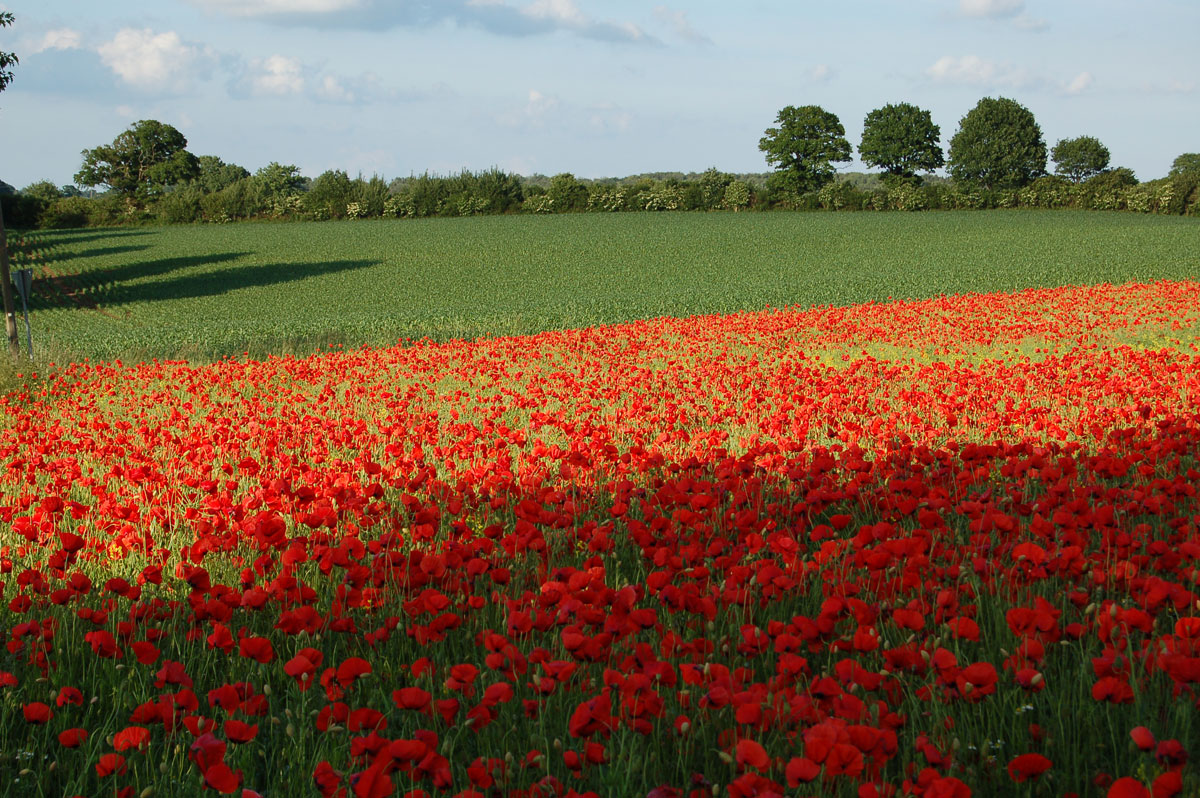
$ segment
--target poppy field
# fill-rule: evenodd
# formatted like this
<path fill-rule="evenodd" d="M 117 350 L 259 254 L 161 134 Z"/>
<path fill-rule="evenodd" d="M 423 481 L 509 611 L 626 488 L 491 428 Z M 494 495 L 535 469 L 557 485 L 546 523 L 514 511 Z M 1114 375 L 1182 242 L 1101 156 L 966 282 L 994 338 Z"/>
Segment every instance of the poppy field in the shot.
<path fill-rule="evenodd" d="M 1104 796 L 1197 795 L 1200 728 L 1199 282 L 1179 280 L 656 319 L 531 335 L 210 363 L 75 364 L 4 398 L 0 450 L 0 778 L 4 794 L 28 796 L 646 796 Z"/>

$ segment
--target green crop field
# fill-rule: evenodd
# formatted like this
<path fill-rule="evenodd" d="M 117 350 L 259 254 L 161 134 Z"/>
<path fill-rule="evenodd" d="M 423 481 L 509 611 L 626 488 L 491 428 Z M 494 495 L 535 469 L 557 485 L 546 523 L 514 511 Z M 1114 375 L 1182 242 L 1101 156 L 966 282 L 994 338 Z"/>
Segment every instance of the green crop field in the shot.
<path fill-rule="evenodd" d="M 40 234 L 43 259 L 35 260 L 34 337 L 42 357 L 69 359 L 217 358 L 231 354 L 303 353 L 327 345 L 393 344 L 399 339 L 477 337 L 592 325 L 651 317 L 832 304 L 1045 286 L 1200 277 L 1200 222 L 1191 219 L 1091 212 L 1000 211 L 914 214 L 645 214 L 490 217 L 412 221 L 254 224 L 56 232 Z"/>

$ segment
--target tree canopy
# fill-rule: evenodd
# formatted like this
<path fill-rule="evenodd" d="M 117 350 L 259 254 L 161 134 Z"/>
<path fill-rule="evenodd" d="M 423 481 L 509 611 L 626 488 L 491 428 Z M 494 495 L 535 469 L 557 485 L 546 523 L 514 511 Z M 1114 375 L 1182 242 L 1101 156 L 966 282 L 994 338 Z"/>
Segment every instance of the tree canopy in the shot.
<path fill-rule="evenodd" d="M 893 183 L 905 180 L 919 182 L 918 172 L 928 172 L 945 165 L 945 160 L 940 144 L 940 127 L 933 123 L 930 112 L 908 103 L 887 105 L 869 112 L 864 121 L 863 136 L 859 148 L 862 161 L 871 166 L 884 169 L 886 173 L 885 182 Z"/>
<path fill-rule="evenodd" d="M 195 181 L 198 187 L 206 193 L 214 193 L 222 190 L 239 180 L 249 177 L 250 173 L 244 168 L 235 164 L 227 164 L 220 157 L 206 155 L 198 157 L 198 173 Z"/>
<path fill-rule="evenodd" d="M 167 187 L 193 180 L 200 175 L 199 159 L 186 150 L 187 140 L 178 130 L 171 126 L 154 120 L 141 120 L 122 133 L 110 144 L 83 151 L 83 166 L 74 178 L 78 184 L 86 186 L 106 185 L 118 192 L 139 200 L 150 199 L 162 193 Z"/>
<path fill-rule="evenodd" d="M 1108 168 L 1110 160 L 1109 150 L 1096 138 L 1089 136 L 1059 140 L 1051 151 L 1051 157 L 1056 162 L 1055 173 L 1076 182 L 1080 182 L 1098 174 Z"/>
<path fill-rule="evenodd" d="M 1169 176 L 1173 177 L 1192 172 L 1200 173 L 1200 153 L 1185 153 L 1180 155 L 1174 160 L 1170 171 Z"/>
<path fill-rule="evenodd" d="M 15 53 L 0 51 L 0 91 L 3 91 L 9 84 L 13 77 L 13 73 L 10 67 L 19 64 L 19 60 Z M 15 18 L 11 12 L 0 12 L 0 27 L 7 27 L 13 24 Z"/>
<path fill-rule="evenodd" d="M 800 107 L 788 106 L 780 110 L 776 118 L 776 127 L 767 128 L 758 148 L 765 153 L 767 162 L 773 166 L 783 188 L 798 194 L 819 189 L 834 178 L 833 162 L 850 162 L 852 151 L 843 126 L 836 115 L 818 106 L 809 105 Z"/>
<path fill-rule="evenodd" d="M 986 189 L 1020 188 L 1046 172 L 1047 150 L 1039 127 L 1032 112 L 1012 99 L 1002 98 L 983 98 L 960 122 L 959 130 L 950 141 L 949 172 L 957 182 L 979 185 Z"/>

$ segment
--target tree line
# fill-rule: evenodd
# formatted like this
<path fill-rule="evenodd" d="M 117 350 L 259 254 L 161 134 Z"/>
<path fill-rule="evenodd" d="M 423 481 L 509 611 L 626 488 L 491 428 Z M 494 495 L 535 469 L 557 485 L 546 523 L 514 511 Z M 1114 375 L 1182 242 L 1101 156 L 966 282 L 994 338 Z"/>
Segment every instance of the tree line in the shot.
<path fill-rule="evenodd" d="M 155 120 L 137 121 L 110 143 L 84 151 L 73 187 L 40 181 L 18 192 L 0 182 L 4 214 L 14 226 L 60 228 L 151 222 L 186 223 L 265 219 L 309 219 L 412 218 L 517 213 L 754 210 L 902 210 L 1011 208 L 1078 208 L 1200 215 L 1200 153 L 1180 154 L 1166 178 L 1141 183 L 1130 169 L 1110 166 L 1110 151 L 1094 136 L 1063 139 L 1048 149 L 1032 112 L 1014 100 L 1002 98 L 983 98 L 962 119 L 944 154 L 940 129 L 928 111 L 907 103 L 889 104 L 867 113 L 858 150 L 862 162 L 881 171 L 878 177 L 838 175 L 835 164 L 850 162 L 854 150 L 837 115 L 817 106 L 786 106 L 758 144 L 773 172 L 763 176 L 730 174 L 712 168 L 695 175 L 664 175 L 587 181 L 570 174 L 524 177 L 496 169 L 442 176 L 426 174 L 388 181 L 332 169 L 310 180 L 294 165 L 273 162 L 254 172 L 216 157 L 192 155 L 180 130 Z M 932 174 L 945 166 L 949 179 Z"/>

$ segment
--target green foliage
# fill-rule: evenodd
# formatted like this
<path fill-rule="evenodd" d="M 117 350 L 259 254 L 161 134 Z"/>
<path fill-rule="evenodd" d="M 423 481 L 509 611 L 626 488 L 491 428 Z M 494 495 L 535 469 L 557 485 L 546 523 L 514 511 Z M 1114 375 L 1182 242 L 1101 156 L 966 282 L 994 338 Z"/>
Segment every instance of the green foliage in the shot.
<path fill-rule="evenodd" d="M 21 190 L 21 194 L 25 196 L 30 197 L 43 203 L 48 204 L 62 197 L 62 194 L 56 184 L 48 180 L 44 180 L 33 183 Z"/>
<path fill-rule="evenodd" d="M 726 188 L 723 199 L 723 207 L 737 211 L 744 209 L 750 204 L 751 198 L 750 188 L 748 184 L 740 180 L 731 182 Z"/>
<path fill-rule="evenodd" d="M 1174 177 L 1189 173 L 1200 173 L 1200 153 L 1185 153 L 1176 157 L 1167 176 Z"/>
<path fill-rule="evenodd" d="M 1073 197 L 1072 184 L 1062 177 L 1056 176 L 1044 176 L 1036 179 L 1018 192 L 1018 201 L 1021 206 L 1043 208 L 1063 208 L 1069 206 Z"/>
<path fill-rule="evenodd" d="M 933 123 L 930 112 L 907 103 L 888 105 L 870 112 L 865 118 L 863 135 L 859 150 L 863 162 L 886 171 L 889 184 L 906 180 L 920 183 L 919 172 L 928 172 L 943 166 L 945 161 L 940 144 L 940 127 Z"/>
<path fill-rule="evenodd" d="M 556 212 L 569 212 L 586 210 L 588 201 L 588 189 L 570 173 L 561 173 L 553 177 L 547 193 Z"/>
<path fill-rule="evenodd" d="M 154 120 L 143 120 L 136 123 L 117 137 L 111 144 L 84 151 L 82 168 L 75 176 L 75 182 L 85 186 L 106 185 L 118 192 L 139 201 L 145 201 L 161 194 L 169 187 L 195 179 L 199 174 L 199 163 L 196 157 L 186 150 L 187 140 L 178 130 L 171 126 Z"/>
<path fill-rule="evenodd" d="M 194 223 L 200 221 L 203 215 L 202 200 L 206 194 L 197 186 L 189 185 L 177 188 L 163 195 L 155 204 L 154 209 L 159 220 L 167 223 L 178 224 Z"/>
<path fill-rule="evenodd" d="M 286 165 L 276 162 L 272 162 L 261 168 L 255 173 L 254 177 L 261 185 L 264 198 L 270 203 L 286 202 L 287 198 L 295 195 L 302 191 L 308 181 L 300 174 L 298 167 L 294 165 Z"/>
<path fill-rule="evenodd" d="M 19 60 L 15 53 L 0 51 L 0 91 L 5 90 L 14 77 L 10 67 L 19 64 Z M 4 11 L 0 13 L 0 28 L 11 26 L 14 22 L 14 15 L 10 12 Z"/>
<path fill-rule="evenodd" d="M 55 200 L 43 209 L 39 219 L 39 226 L 48 229 L 58 229 L 83 228 L 91 224 L 96 203 L 81 197 L 66 197 Z"/>
<path fill-rule="evenodd" d="M 239 180 L 250 177 L 250 173 L 242 167 L 235 164 L 228 164 L 218 157 L 205 155 L 198 158 L 199 172 L 194 182 L 205 194 L 212 194 L 223 190 Z"/>
<path fill-rule="evenodd" d="M 1055 173 L 1078 183 L 1095 175 L 1108 168 L 1110 160 L 1109 150 L 1096 138 L 1088 136 L 1060 140 L 1051 151 L 1051 157 L 1056 162 Z"/>
<path fill-rule="evenodd" d="M 776 185 L 784 191 L 796 195 L 816 190 L 833 180 L 835 172 L 833 163 L 850 161 L 852 149 L 845 137 L 845 130 L 837 116 L 818 106 L 787 107 L 778 112 L 775 127 L 768 128 L 759 143 L 759 149 L 764 152 L 768 163 L 776 169 Z"/>
<path fill-rule="evenodd" d="M 221 223 L 239 219 L 251 219 L 267 213 L 271 206 L 271 201 L 268 194 L 266 181 L 256 176 L 241 179 L 215 193 L 202 196 L 200 202 L 203 216 L 207 221 Z"/>
<path fill-rule="evenodd" d="M 317 219 L 341 218 L 345 216 L 347 205 L 355 200 L 355 186 L 345 171 L 331 170 L 323 173 L 314 179 L 307 193 L 303 195 L 302 203 L 304 208 Z"/>
<path fill-rule="evenodd" d="M 949 172 L 957 182 L 979 186 L 985 189 L 1007 189 L 1020 188 L 1045 173 L 1047 154 L 1041 131 L 1032 113 L 1019 103 L 1007 98 L 983 98 L 960 122 L 959 130 L 950 141 Z"/>
<path fill-rule="evenodd" d="M 1009 291 L 1033 286 L 1189 278 L 1200 246 L 1200 227 L 1194 220 L 1159 216 L 1015 210 L 1002 213 L 590 214 L 434 219 L 416 223 L 368 220 L 357 224 L 298 222 L 176 226 L 42 234 L 61 256 L 49 265 L 77 288 L 76 299 L 95 303 L 104 313 L 59 297 L 42 294 L 34 311 L 44 341 L 79 358 L 196 357 L 310 351 L 320 343 L 393 345 L 399 338 L 449 338 L 516 334 L 653 317 L 719 313 L 793 305 L 840 304 L 971 291 Z M 909 190 L 909 202 L 933 204 L 935 186 Z M 981 191 L 972 203 L 996 202 Z"/>

